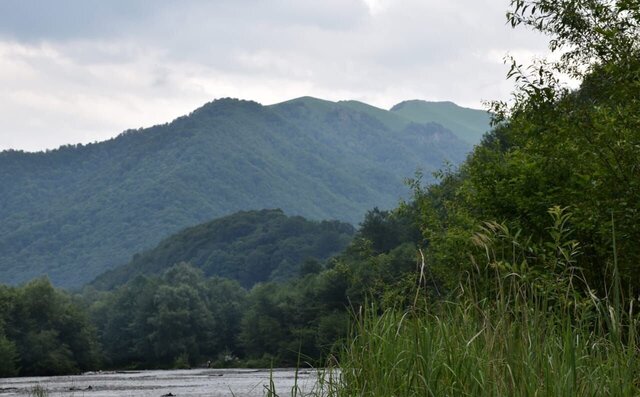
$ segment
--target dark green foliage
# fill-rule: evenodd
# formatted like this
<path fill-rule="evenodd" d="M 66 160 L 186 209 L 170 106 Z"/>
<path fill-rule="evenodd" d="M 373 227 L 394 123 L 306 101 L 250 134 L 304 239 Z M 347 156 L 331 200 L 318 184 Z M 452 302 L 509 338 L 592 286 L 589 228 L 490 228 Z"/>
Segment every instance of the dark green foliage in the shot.
<path fill-rule="evenodd" d="M 555 66 L 558 70 L 569 73 L 581 81 L 589 71 L 591 66 L 620 63 L 637 58 L 638 40 L 640 33 L 640 9 L 636 0 L 568 0 L 560 2 L 549 0 L 511 0 L 511 9 L 506 16 L 513 27 L 523 25 L 550 36 L 549 48 L 553 51 L 562 50 L 562 56 Z"/>
<path fill-rule="evenodd" d="M 10 377 L 18 375 L 18 365 L 19 357 L 17 349 L 14 343 L 8 339 L 6 337 L 4 334 L 0 334 L 0 377 Z"/>
<path fill-rule="evenodd" d="M 97 326 L 101 344 L 104 350 L 106 364 L 124 365 L 132 367 L 147 362 L 156 356 L 147 337 L 154 331 L 147 320 L 154 310 L 155 291 L 158 286 L 158 280 L 150 280 L 141 276 L 136 278 L 113 294 L 103 294 L 90 308 L 91 318 Z"/>
<path fill-rule="evenodd" d="M 99 359 L 99 352 L 94 328 L 84 313 L 70 296 L 53 288 L 47 279 L 37 279 L 21 287 L 12 287 L 0 286 L 0 331 L 0 370 L 0 376 L 23 375 L 58 375 L 97 368 Z"/>
<path fill-rule="evenodd" d="M 54 290 L 47 280 L 36 280 L 21 288 L 0 286 L 0 329 L 6 329 L 6 337 L 0 337 L 0 354 L 3 359 L 2 375 L 25 374 L 65 374 L 96 367 L 100 344 L 102 368 L 185 368 L 204 365 L 209 359 L 217 366 L 260 365 L 297 365 L 299 361 L 321 364 L 347 334 L 351 309 L 359 307 L 371 298 L 393 307 L 406 307 L 414 295 L 418 280 L 415 275 L 416 246 L 421 238 L 412 219 L 417 214 L 412 206 L 405 206 L 402 211 L 387 212 L 376 209 L 369 212 L 356 239 L 352 239 L 353 227 L 339 222 L 311 222 L 298 217 L 288 217 L 278 210 L 243 212 L 189 229 L 165 241 L 158 249 L 137 256 L 133 263 L 142 267 L 149 264 L 145 274 L 126 273 L 126 283 L 106 292 L 89 285 L 76 299 L 82 309 L 66 295 Z M 252 249 L 270 246 L 267 251 L 278 260 L 269 266 L 286 281 L 257 283 L 249 292 L 236 281 L 215 276 L 207 278 L 203 270 L 183 262 L 170 266 L 165 265 L 185 257 L 197 263 L 200 254 L 222 250 L 223 245 L 239 259 L 230 262 L 227 271 L 255 256 Z M 342 253 L 330 259 L 328 255 L 343 249 Z M 88 312 L 93 325 L 89 326 L 84 311 Z M 157 260 L 162 266 L 152 267 Z"/>
<path fill-rule="evenodd" d="M 99 330 L 107 362 L 110 366 L 147 367 L 172 367 L 185 364 L 189 366 L 199 365 L 225 351 L 238 354 L 237 336 L 246 292 L 235 282 L 217 278 L 206 279 L 200 270 L 183 263 L 167 269 L 161 277 L 139 277 L 111 293 L 103 295 L 91 303 L 90 310 Z"/>
<path fill-rule="evenodd" d="M 297 276 L 304 261 L 313 259 L 322 261 L 344 249 L 352 238 L 355 229 L 349 224 L 333 221 L 313 222 L 300 217 L 287 217 L 280 209 L 242 212 L 187 229 L 162 241 L 158 247 L 144 253 L 135 255 L 130 263 L 107 272 L 96 279 L 92 284 L 95 288 L 108 289 L 124 283 L 138 275 L 158 274 L 176 263 L 187 262 L 201 269 L 206 276 L 218 276 L 237 280 L 245 287 L 250 287 L 256 283 L 272 280 L 281 281 Z"/>
<path fill-rule="evenodd" d="M 572 214 L 567 224 L 572 238 L 580 242 L 580 252 L 574 263 L 586 277 L 585 281 L 600 294 L 604 294 L 611 283 L 614 253 L 613 233 L 617 234 L 617 265 L 624 284 L 630 286 L 634 297 L 640 289 L 637 275 L 640 270 L 640 168 L 637 163 L 640 158 L 640 17 L 632 2 L 576 1 L 514 1 L 509 18 L 514 25 L 524 24 L 551 35 L 551 49 L 566 49 L 559 62 L 543 64 L 527 69 L 514 62 L 510 74 L 517 84 L 512 107 L 496 104 L 496 127 L 474 151 L 458 171 L 440 174 L 441 182 L 425 190 L 416 189 L 416 202 L 420 208 L 422 230 L 429 243 L 428 259 L 444 282 L 455 286 L 458 274 L 476 267 L 468 258 L 476 253 L 470 239 L 487 221 L 496 221 L 514 231 L 522 230 L 532 252 L 544 251 L 543 243 L 552 232 L 548 210 L 557 206 Z M 568 73 L 581 81 L 580 88 L 572 91 L 561 85 L 556 77 L 557 72 Z"/>
<path fill-rule="evenodd" d="M 389 211 L 381 211 L 377 207 L 372 210 L 367 212 L 358 232 L 357 236 L 371 242 L 371 248 L 374 254 L 386 253 L 399 245 L 403 242 L 411 241 L 416 242 L 420 241 L 421 237 L 420 232 L 415 219 L 397 212 L 393 213 Z"/>
<path fill-rule="evenodd" d="M 6 337 L 5 329 L 8 325 L 7 322 L 12 311 L 15 293 L 13 289 L 2 285 L 0 285 L 0 377 L 16 376 L 18 372 L 18 363 L 19 357 L 17 349 L 14 342 Z"/>
<path fill-rule="evenodd" d="M 300 356 L 306 362 L 321 364 L 325 356 L 334 351 L 334 345 L 348 334 L 348 310 L 349 302 L 345 293 L 350 281 L 334 269 L 330 269 L 317 274 L 312 274 L 285 284 L 270 283 L 257 285 L 250 291 L 246 308 L 242 319 L 239 339 L 246 357 L 260 360 L 267 365 L 271 359 L 274 365 L 296 366 Z"/>
<path fill-rule="evenodd" d="M 81 295 L 98 330 L 107 365 L 115 367 L 179 367 L 201 365 L 211 359 L 217 366 L 242 365 L 296 365 L 300 356 L 307 362 L 321 363 L 347 333 L 350 308 L 362 305 L 367 299 L 374 298 L 394 306 L 405 306 L 413 296 L 417 282 L 415 274 L 416 245 L 421 237 L 412 219 L 416 210 L 407 205 L 403 211 L 388 212 L 376 209 L 369 212 L 356 239 L 344 250 L 353 232 L 351 225 L 334 222 L 310 222 L 298 217 L 287 217 L 277 210 L 243 212 L 189 229 L 165 241 L 158 249 L 137 256 L 128 269 L 141 268 L 147 275 L 127 273 L 128 282 L 106 293 L 87 286 Z M 167 263 L 187 258 L 206 271 L 207 267 L 200 265 L 193 253 L 219 251 L 224 244 L 236 251 L 228 251 L 239 259 L 230 262 L 228 269 L 240 271 L 246 258 L 255 257 L 254 251 L 267 242 L 274 245 L 268 251 L 282 263 L 271 267 L 273 274 L 281 274 L 283 263 L 292 264 L 286 277 L 273 282 L 260 282 L 247 291 L 238 282 L 217 277 L 207 278 L 202 270 L 184 262 L 167 268 Z M 328 254 L 280 257 L 279 252 L 313 252 L 317 249 Z M 327 261 L 336 241 L 340 241 L 343 252 Z M 162 265 L 145 269 L 145 264 L 153 265 L 155 260 Z M 381 240 L 385 243 L 379 250 L 372 250 Z M 226 273 L 232 277 L 243 273 Z"/>
<path fill-rule="evenodd" d="M 258 357 L 269 355 L 273 357 L 279 353 L 281 343 L 287 343 L 287 338 L 290 333 L 288 317 L 289 311 L 285 309 L 284 304 L 291 305 L 290 299 L 276 295 L 285 293 L 275 283 L 256 286 L 252 292 L 249 302 L 248 310 L 243 317 L 242 324 L 242 332 L 240 336 L 241 341 L 246 351 L 250 352 Z M 283 304 L 279 306 L 281 300 Z M 288 304 L 285 300 L 289 300 Z"/>
<path fill-rule="evenodd" d="M 444 161 L 460 162 L 470 147 L 441 125 L 425 122 L 415 123 L 397 114 L 354 102 L 335 103 L 306 97 L 272 106 L 262 106 L 256 103 L 229 99 L 217 100 L 167 124 L 125 133 L 109 141 L 87 145 L 67 146 L 43 153 L 1 152 L 0 160 L 0 282 L 17 283 L 45 274 L 57 285 L 78 287 L 105 271 L 127 262 L 132 254 L 151 248 L 163 238 L 185 227 L 238 211 L 260 208 L 281 208 L 288 213 L 315 219 L 338 219 L 356 223 L 369 207 L 391 208 L 406 191 L 402 179 L 420 168 L 428 172 L 441 166 Z"/>
<path fill-rule="evenodd" d="M 550 49 L 563 51 L 558 61 L 538 63 L 527 69 L 514 62 L 509 74 L 517 83 L 512 105 L 495 104 L 496 126 L 458 170 L 439 173 L 440 183 L 423 188 L 414 180 L 415 197 L 412 205 L 427 243 L 426 265 L 451 293 L 448 300 L 425 303 L 408 311 L 388 310 L 382 315 L 374 304 L 359 316 L 353 338 L 342 356 L 342 383 L 337 395 L 434 395 L 494 396 L 499 395 L 593 395 L 638 396 L 638 328 L 637 299 L 640 288 L 640 144 L 640 8 L 637 0 L 512 0 L 508 20 L 513 26 L 526 25 L 550 36 Z M 576 91 L 559 84 L 558 73 L 568 74 L 582 83 Z M 356 252 L 372 250 L 363 243 Z"/>
<path fill-rule="evenodd" d="M 307 275 L 314 274 L 316 274 L 323 270 L 322 264 L 316 260 L 314 259 L 307 259 L 302 265 L 299 272 L 299 276 L 303 277 Z"/>

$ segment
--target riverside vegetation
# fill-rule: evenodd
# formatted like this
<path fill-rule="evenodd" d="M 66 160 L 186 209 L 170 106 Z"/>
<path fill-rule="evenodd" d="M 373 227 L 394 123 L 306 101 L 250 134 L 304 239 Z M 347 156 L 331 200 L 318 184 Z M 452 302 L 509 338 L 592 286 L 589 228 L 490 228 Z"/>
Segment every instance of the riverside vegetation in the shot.
<path fill-rule="evenodd" d="M 477 396 L 634 396 L 640 394 L 640 345 L 638 341 L 640 274 L 640 8 L 638 1 L 571 0 L 567 1 L 512 0 L 508 20 L 515 27 L 524 25 L 549 35 L 551 49 L 562 53 L 557 62 L 540 62 L 527 69 L 514 62 L 509 75 L 517 82 L 512 105 L 494 104 L 496 126 L 457 171 L 441 173 L 441 183 L 425 188 L 414 182 L 418 221 L 424 237 L 425 263 L 444 297 L 433 296 L 434 287 L 426 288 L 430 293 L 406 308 L 369 305 L 357 314 L 353 334 L 339 357 L 344 377 L 336 395 L 380 396 L 384 395 Z M 562 87 L 557 76 L 564 74 L 582 82 L 577 91 Z"/>
<path fill-rule="evenodd" d="M 192 262 L 157 267 L 144 274 L 134 272 L 126 265 L 117 275 L 127 274 L 130 278 L 124 285 L 110 284 L 114 289 L 98 289 L 91 285 L 76 294 L 54 289 L 47 279 L 38 279 L 19 287 L 0 286 L 0 308 L 2 375 L 52 375 L 103 368 L 184 368 L 204 365 L 211 359 L 216 367 L 247 366 L 296 365 L 302 356 L 305 363 L 321 364 L 339 340 L 347 335 L 349 319 L 348 305 L 363 303 L 371 291 L 367 286 L 378 285 L 377 296 L 396 299 L 396 286 L 402 286 L 414 267 L 415 240 L 421 236 L 408 217 L 375 209 L 369 212 L 355 236 L 350 225 L 337 222 L 311 222 L 298 217 L 288 217 L 275 210 L 253 211 L 238 214 L 187 230 L 164 241 L 158 248 L 142 254 L 135 260 L 145 264 L 159 252 Z M 271 254 L 273 282 L 267 272 L 262 279 L 254 279 L 243 288 L 244 278 L 231 279 L 212 274 L 205 276 L 208 267 L 207 256 L 195 256 L 205 246 L 226 254 L 225 261 L 235 266 L 233 276 L 249 271 L 266 252 Z M 340 250 L 348 243 L 347 249 L 327 260 L 318 254 Z M 243 249 L 249 241 L 256 251 L 247 252 Z M 97 281 L 120 280 L 106 277 L 96 280 L 96 286 L 102 286 Z M 190 238 L 186 243 L 184 237 L 198 237 L 199 244 Z"/>
<path fill-rule="evenodd" d="M 412 181 L 413 197 L 393 211 L 370 210 L 346 250 L 320 264 L 311 261 L 300 267 L 299 277 L 284 283 L 262 283 L 245 292 L 233 281 L 205 278 L 187 264 L 168 269 L 163 276 L 138 277 L 110 293 L 87 289 L 74 303 L 96 345 L 113 365 L 124 364 L 109 356 L 108 323 L 123 317 L 121 329 L 132 333 L 115 339 L 128 345 L 118 346 L 116 352 L 145 351 L 161 365 L 176 365 L 199 358 L 188 348 L 199 348 L 215 338 L 207 334 L 202 340 L 183 329 L 163 326 L 178 318 L 196 322 L 215 312 L 212 308 L 171 308 L 175 302 L 206 302 L 206 295 L 223 290 L 206 283 L 223 283 L 244 297 L 235 343 L 222 343 L 245 360 L 255 359 L 296 365 L 308 357 L 341 368 L 341 376 L 320 384 L 325 395 L 348 396 L 479 395 L 568 396 L 583 395 L 634 396 L 640 394 L 640 345 L 638 341 L 640 278 L 640 165 L 640 4 L 636 1 L 567 0 L 562 2 L 513 0 L 508 18 L 514 26 L 529 26 L 550 36 L 551 49 L 563 51 L 558 61 L 538 63 L 529 69 L 513 62 L 510 75 L 517 82 L 512 105 L 494 104 L 495 127 L 459 168 L 439 173 L 439 183 L 424 186 L 419 177 Z M 9 333 L 1 346 L 14 355 L 16 368 L 24 358 Z M 169 338 L 183 348 L 168 353 L 166 344 L 147 345 L 163 339 L 162 331 L 175 332 Z M 581 82 L 579 89 L 564 88 L 556 76 L 566 73 Z M 234 294 L 224 292 L 222 302 L 233 302 Z M 72 305 L 71 297 L 59 301 Z M 135 308 L 150 307 L 137 313 Z"/>

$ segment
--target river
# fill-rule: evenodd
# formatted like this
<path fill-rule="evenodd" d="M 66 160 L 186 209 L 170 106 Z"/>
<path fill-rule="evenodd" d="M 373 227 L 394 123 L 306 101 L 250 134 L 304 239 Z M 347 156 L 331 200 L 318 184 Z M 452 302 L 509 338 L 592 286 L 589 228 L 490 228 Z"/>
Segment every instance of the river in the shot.
<path fill-rule="evenodd" d="M 296 383 L 296 371 L 292 369 L 194 369 L 190 370 L 164 370 L 108 372 L 68 376 L 40 377 L 0 378 L 0 397 L 19 396 L 78 397 L 160 397 L 164 395 L 173 396 L 205 396 L 209 397 L 226 396 L 245 397 L 264 396 L 271 379 L 275 385 L 275 389 L 280 396 L 290 396 L 292 389 Z M 318 372 L 314 370 L 299 370 L 297 383 L 303 395 L 317 390 Z M 38 388 L 45 391 L 41 394 L 35 393 Z"/>

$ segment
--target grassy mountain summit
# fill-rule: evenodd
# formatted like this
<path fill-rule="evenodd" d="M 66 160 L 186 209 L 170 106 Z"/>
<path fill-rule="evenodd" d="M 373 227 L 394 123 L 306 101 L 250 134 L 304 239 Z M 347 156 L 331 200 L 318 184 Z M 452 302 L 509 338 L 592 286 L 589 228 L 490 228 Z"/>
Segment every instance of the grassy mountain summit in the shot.
<path fill-rule="evenodd" d="M 391 112 L 418 123 L 431 122 L 437 123 L 452 131 L 461 139 L 472 145 L 479 143 L 484 133 L 489 130 L 490 114 L 485 111 L 461 107 L 452 102 L 447 101 L 441 102 L 431 102 L 419 100 L 408 100 L 400 103 L 391 108 Z"/>
<path fill-rule="evenodd" d="M 177 263 L 186 262 L 203 270 L 205 276 L 219 276 L 236 280 L 246 287 L 250 287 L 259 282 L 287 279 L 298 276 L 304 262 L 310 260 L 322 261 L 343 250 L 351 240 L 355 230 L 351 224 L 335 221 L 316 222 L 307 220 L 299 216 L 288 217 L 280 210 L 262 210 L 258 211 L 243 211 L 205 223 L 185 229 L 165 239 L 153 249 L 135 255 L 129 263 L 106 272 L 93 281 L 92 285 L 101 289 L 110 289 L 125 283 L 139 275 L 152 275 L 161 273 Z"/>
<path fill-rule="evenodd" d="M 113 139 L 88 145 L 70 145 L 46 152 L 28 153 L 17 151 L 0 151 L 0 283 L 19 283 L 41 275 L 48 275 L 55 285 L 72 287 L 81 285 L 105 271 L 128 261 L 134 253 L 151 248 L 163 238 L 183 228 L 242 210 L 281 207 L 286 213 L 316 219 L 338 219 L 356 224 L 368 208 L 391 208 L 407 191 L 403 181 L 420 167 L 427 175 L 446 161 L 459 163 L 471 147 L 440 124 L 415 122 L 391 112 L 354 102 L 331 102 L 305 97 L 270 106 L 234 99 L 221 99 L 208 103 L 189 114 L 166 124 L 125 132 Z"/>

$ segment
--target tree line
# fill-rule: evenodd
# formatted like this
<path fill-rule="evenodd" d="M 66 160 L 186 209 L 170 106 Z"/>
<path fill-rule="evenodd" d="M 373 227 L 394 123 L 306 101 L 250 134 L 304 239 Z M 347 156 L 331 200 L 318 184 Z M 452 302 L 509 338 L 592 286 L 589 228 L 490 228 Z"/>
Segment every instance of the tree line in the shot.
<path fill-rule="evenodd" d="M 262 367 L 286 365 L 291 366 L 303 362 L 319 364 L 336 351 L 337 343 L 347 336 L 352 312 L 373 296 L 394 305 L 407 299 L 397 291 L 415 283 L 416 248 L 420 235 L 407 216 L 375 209 L 368 213 L 353 241 L 343 252 L 325 261 L 306 259 L 298 268 L 298 274 L 288 281 L 258 283 L 248 290 L 237 281 L 216 276 L 206 277 L 201 269 L 183 262 L 170 267 L 159 274 L 137 276 L 125 284 L 109 292 L 89 286 L 76 295 L 54 288 L 47 279 L 37 279 L 19 287 L 3 286 L 0 313 L 0 372 L 1 376 L 65 374 L 100 369 L 185 368 L 210 365 L 220 367 L 239 366 Z"/>

